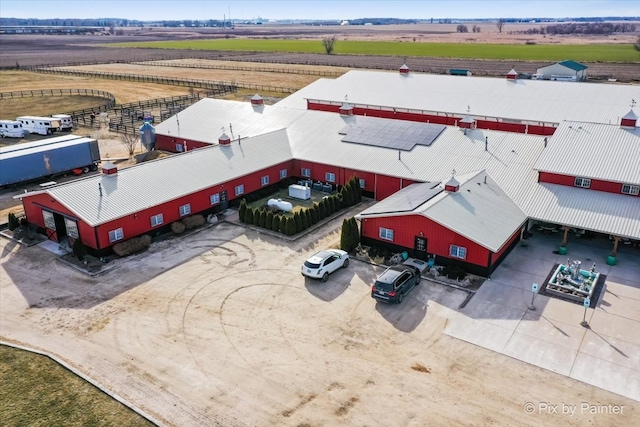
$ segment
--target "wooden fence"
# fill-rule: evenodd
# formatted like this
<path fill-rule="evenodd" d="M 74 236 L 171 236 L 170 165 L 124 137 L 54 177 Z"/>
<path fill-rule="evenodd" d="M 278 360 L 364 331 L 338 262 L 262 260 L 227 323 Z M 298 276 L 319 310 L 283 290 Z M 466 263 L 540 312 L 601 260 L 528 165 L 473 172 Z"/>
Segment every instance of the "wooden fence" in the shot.
<path fill-rule="evenodd" d="M 168 60 L 152 60 L 150 61 L 129 62 L 132 64 L 146 66 L 171 67 L 182 68 L 207 69 L 232 71 L 255 72 L 287 74 L 310 75 L 325 77 L 338 77 L 344 74 L 344 72 L 323 71 L 319 70 L 294 69 L 267 67 L 257 67 L 235 66 L 225 65 L 203 64 L 193 64 L 174 62 L 165 62 Z"/>
<path fill-rule="evenodd" d="M 113 73 L 109 72 L 72 70 L 56 68 L 34 67 L 28 67 L 28 71 L 51 74 L 69 75 L 93 78 L 100 78 L 131 81 L 137 82 L 179 86 L 212 90 L 217 90 L 229 92 L 235 92 L 239 88 L 245 88 L 266 92 L 293 93 L 298 89 L 268 85 L 261 85 L 233 82 L 220 82 L 196 79 L 182 79 L 170 77 L 130 74 Z"/>

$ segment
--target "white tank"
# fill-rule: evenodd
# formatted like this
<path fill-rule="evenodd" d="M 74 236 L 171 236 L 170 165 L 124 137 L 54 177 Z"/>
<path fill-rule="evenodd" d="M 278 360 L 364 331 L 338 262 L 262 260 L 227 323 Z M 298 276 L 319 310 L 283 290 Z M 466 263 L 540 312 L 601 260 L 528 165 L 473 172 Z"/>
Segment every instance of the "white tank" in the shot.
<path fill-rule="evenodd" d="M 267 203 L 268 206 L 271 207 L 275 206 L 276 207 L 280 210 L 286 212 L 291 212 L 293 207 L 291 203 L 284 201 L 280 199 L 269 199 Z"/>

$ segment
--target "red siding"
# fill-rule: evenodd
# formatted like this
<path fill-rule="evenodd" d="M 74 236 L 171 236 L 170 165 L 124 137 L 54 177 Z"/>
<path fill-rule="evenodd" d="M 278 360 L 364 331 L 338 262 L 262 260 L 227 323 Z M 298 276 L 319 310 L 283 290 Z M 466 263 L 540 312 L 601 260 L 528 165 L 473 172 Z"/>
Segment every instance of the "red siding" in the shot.
<path fill-rule="evenodd" d="M 210 200 L 211 195 L 227 190 L 229 201 L 242 197 L 261 188 L 261 177 L 269 175 L 269 185 L 280 182 L 279 171 L 286 168 L 288 177 L 293 175 L 292 162 L 285 162 L 231 181 L 221 183 L 204 190 L 184 196 L 161 205 L 128 215 L 98 226 L 95 232 L 93 228 L 79 220 L 78 223 L 79 233 L 84 244 L 92 248 L 101 249 L 113 245 L 109 241 L 109 232 L 119 228 L 123 228 L 124 240 L 152 231 L 150 219 L 154 215 L 163 214 L 163 226 L 180 219 L 179 207 L 186 204 L 190 204 L 191 212 L 193 214 L 203 211 L 211 207 Z M 46 194 L 39 194 L 23 198 L 23 203 L 28 221 L 44 228 L 44 222 L 39 204 L 55 212 L 63 213 L 70 217 L 77 218 L 77 216 Z M 244 184 L 244 194 L 235 196 L 235 186 Z"/>
<path fill-rule="evenodd" d="M 181 144 L 184 148 L 184 143 L 186 142 L 188 152 L 193 149 L 198 148 L 208 147 L 216 144 L 213 144 L 197 141 L 190 140 L 173 136 L 164 135 L 156 134 L 156 149 L 175 153 L 179 151 L 176 150 L 176 145 Z"/>
<path fill-rule="evenodd" d="M 576 177 L 565 175 L 541 171 L 539 174 L 539 182 L 544 182 L 574 187 Z M 591 183 L 589 188 L 584 190 L 590 190 L 607 192 L 617 194 L 622 194 L 622 190 L 623 184 L 621 183 L 601 180 L 591 179 Z"/>
<path fill-rule="evenodd" d="M 23 206 L 28 222 L 42 228 L 45 228 L 42 210 L 45 209 L 55 213 L 59 213 L 65 215 L 70 218 L 77 219 L 77 223 L 79 235 L 83 243 L 89 247 L 96 248 L 95 234 L 93 228 L 82 221 L 75 214 L 59 203 L 48 194 L 39 194 L 23 198 Z M 47 234 L 52 240 L 57 241 L 57 234 L 52 230 L 46 229 Z"/>
<path fill-rule="evenodd" d="M 398 191 L 402 188 L 402 181 L 400 178 L 390 177 L 386 177 L 378 175 L 376 178 L 375 189 L 375 200 L 382 200 Z"/>
<path fill-rule="evenodd" d="M 422 232 L 427 240 L 427 253 L 443 257 L 450 258 L 449 253 L 450 245 L 456 245 L 467 249 L 467 258 L 463 261 L 483 267 L 487 267 L 487 262 L 489 258 L 489 250 L 466 238 L 457 234 L 453 231 L 440 225 L 429 219 L 418 215 L 410 215 L 399 217 L 372 218 L 362 219 L 362 236 L 383 241 L 379 237 L 379 227 L 394 230 L 394 239 L 393 244 L 408 248 L 413 248 L 415 236 Z"/>
<path fill-rule="evenodd" d="M 539 174 L 539 182 L 544 182 L 562 185 L 570 186 L 574 186 L 574 177 L 558 174 L 548 172 L 544 172 L 540 171 Z"/>
<path fill-rule="evenodd" d="M 455 126 L 464 117 L 442 114 L 430 114 L 423 112 L 405 112 L 389 107 L 382 108 L 353 106 L 353 111 L 354 115 L 376 117 L 421 122 L 425 122 Z M 502 122 L 495 120 L 477 120 L 476 124 L 477 128 L 519 133 L 525 133 L 537 135 L 552 135 L 555 131 L 555 127 L 551 126 L 529 125 L 518 123 L 512 123 Z M 313 110 L 333 112 L 338 112 L 341 105 L 333 105 L 319 102 L 307 101 L 307 105 L 308 109 Z"/>

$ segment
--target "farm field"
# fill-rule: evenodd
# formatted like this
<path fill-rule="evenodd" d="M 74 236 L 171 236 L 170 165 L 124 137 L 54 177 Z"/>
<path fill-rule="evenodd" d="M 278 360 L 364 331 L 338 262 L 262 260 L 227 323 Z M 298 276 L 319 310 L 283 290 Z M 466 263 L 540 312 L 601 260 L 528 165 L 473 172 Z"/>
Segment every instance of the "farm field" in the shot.
<path fill-rule="evenodd" d="M 525 417 L 517 396 L 532 396 L 538 399 L 598 399 L 604 402 L 618 402 L 613 395 L 450 339 L 439 334 L 448 320 L 442 297 L 425 290 L 417 294 L 408 317 L 387 309 L 370 310 L 366 284 L 372 272 L 362 269 L 324 290 L 304 284 L 309 295 L 301 297 L 290 285 L 299 275 L 298 266 L 312 249 L 337 243 L 335 232 L 328 239 L 299 242 L 294 249 L 260 235 L 246 238 L 224 228 L 217 233 L 205 234 L 190 247 L 188 242 L 180 243 L 186 268 L 168 262 L 175 254 L 175 248 L 155 251 L 151 259 L 164 268 L 147 272 L 147 260 L 137 261 L 122 273 L 103 279 L 86 279 L 62 269 L 49 254 L 42 255 L 35 270 L 25 251 L 2 245 L 5 257 L 14 257 L 8 275 L 22 283 L 21 294 L 3 289 L 16 313 L 16 325 L 29 325 L 42 333 L 37 345 L 56 347 L 53 331 L 78 344 L 72 349 L 61 344 L 57 349 L 116 390 L 125 390 L 132 401 L 147 395 L 146 407 L 184 425 L 236 424 L 237 404 L 268 424 L 302 426 L 319 419 L 323 425 L 369 424 L 377 422 L 385 416 L 379 390 L 417 395 L 430 415 L 417 413 L 408 401 L 401 402 L 408 411 L 398 416 L 403 425 L 426 422 L 443 425 L 467 424 L 474 419 L 481 424 L 512 425 L 575 425 L 600 422 L 620 426 L 618 418 Z M 141 48 L 94 46 L 76 37 L 25 37 L 35 51 L 9 50 L 6 37 L 0 36 L 0 66 L 122 60 L 133 61 L 174 59 L 166 67 L 129 64 L 87 65 L 76 69 L 210 79 L 218 81 L 254 82 L 282 86 L 305 85 L 319 77 L 235 70 L 240 67 L 273 67 L 344 71 L 344 66 L 395 70 L 402 62 L 398 52 L 372 57 L 361 54 L 332 55 L 277 52 Z M 189 88 L 94 78 L 41 74 L 22 71 L 0 71 L 0 92 L 44 88 L 89 88 L 112 92 L 119 103 L 189 94 Z M 513 66 L 520 72 L 532 72 L 547 61 L 528 57 L 515 61 L 423 57 L 409 58 L 411 70 L 443 73 L 449 68 L 469 68 L 477 75 L 502 75 Z M 543 47 L 541 38 L 491 34 L 496 26 L 487 24 L 482 35 L 438 33 L 397 32 L 398 47 L 414 45 L 413 38 L 436 45 L 435 40 L 481 40 L 506 52 L 510 43 L 516 48 Z M 590 75 L 639 81 L 638 56 L 628 64 L 590 62 Z M 379 349 L 390 357 L 401 344 L 410 350 L 398 377 L 385 373 L 374 379 L 368 375 L 372 365 L 383 362 Z M 222 283 L 248 259 L 264 268 L 249 287 L 250 280 L 239 276 L 237 288 L 214 289 L 213 282 Z M 428 307 L 429 317 L 417 326 L 418 340 L 411 345 L 402 328 Z M 26 278 L 23 268 L 43 282 L 57 270 L 61 287 L 43 288 Z M 371 34 L 340 35 L 338 49 L 348 36 L 364 40 L 392 37 L 376 27 Z M 194 336 L 211 330 L 211 319 L 219 319 L 214 332 L 206 332 L 209 342 L 221 343 L 221 350 L 212 350 Z M 231 297 L 216 313 L 196 298 Z M 106 158 L 122 149 L 116 135 L 93 135 L 111 144 Z M 250 322 L 256 316 L 265 320 L 266 333 L 250 334 Z M 266 275 L 280 270 L 267 291 L 256 291 Z M 263 314 L 256 304 L 239 305 L 248 294 L 248 301 L 274 301 Z M 379 338 L 362 338 L 358 324 L 383 333 Z M 230 370 L 217 376 L 210 355 L 226 363 Z M 276 361 L 259 355 L 278 353 L 283 347 L 293 355 Z M 269 381 L 261 391 L 249 387 L 251 380 L 265 376 Z M 45 307 L 18 308 L 25 295 Z M 217 64 L 231 70 L 200 70 L 188 65 Z M 226 99 L 246 100 L 256 91 L 242 90 Z M 575 55 L 585 47 L 581 44 L 560 59 L 580 59 Z M 207 382 L 205 395 L 196 393 L 193 383 Z M 630 43 L 618 41 L 604 46 L 613 51 Z M 320 338 L 328 351 L 319 356 L 316 344 Z M 0 116 L 15 114 L 0 102 Z M 323 318 L 320 334 L 316 334 L 315 316 Z M 196 271 L 200 274 L 193 283 L 182 280 Z M 165 323 L 168 330 L 152 331 L 152 325 Z M 326 360 L 344 361 L 336 366 L 322 367 Z M 319 379 L 330 372 L 337 376 L 334 382 Z M 236 310 L 252 314 L 245 324 Z M 481 397 L 486 390 L 480 384 L 487 384 L 494 397 Z M 231 410 L 231 420 L 221 415 L 220 407 Z M 319 46 L 324 33 L 319 31 L 312 43 Z M 634 411 L 621 422 L 631 422 L 638 417 Z M 161 322 L 152 317 L 163 310 L 167 311 Z M 292 375 L 301 381 L 295 388 L 288 380 Z M 586 45 L 602 43 L 602 39 L 588 38 Z M 284 306 L 298 315 L 287 319 Z M 367 346 L 376 350 L 363 359 Z M 202 252 L 200 243 L 216 249 Z M 174 332 L 169 319 L 182 327 Z M 193 36 L 175 31 L 175 38 Z M 50 50 L 40 40 L 57 45 Z M 504 388 L 504 380 L 513 384 L 513 389 Z M 316 362 L 303 365 L 299 357 Z M 285 95 L 259 92 L 264 97 Z M 530 38 L 539 45 L 523 45 Z M 278 258 L 288 260 L 283 270 Z M 228 256 L 228 265 L 216 264 Z M 88 38 L 92 44 L 106 39 Z M 197 318 L 196 309 L 207 312 Z M 138 350 L 143 356 L 129 357 Z M 127 38 L 114 36 L 109 42 Z M 350 313 L 345 325 L 343 313 Z M 318 374 L 308 366 L 318 366 Z M 232 322 L 222 316 L 234 316 Z"/>
<path fill-rule="evenodd" d="M 640 54 L 634 49 L 632 44 L 551 45 L 524 44 L 520 45 L 514 44 L 442 43 L 416 43 L 373 41 L 350 41 L 336 40 L 334 54 L 363 55 L 380 55 L 475 59 L 548 61 L 559 61 L 569 58 L 577 61 L 592 62 L 640 62 Z M 262 52 L 325 53 L 323 44 L 318 40 L 291 40 L 223 39 L 213 40 L 192 40 L 118 43 L 113 46 L 167 49 L 216 50 Z"/>

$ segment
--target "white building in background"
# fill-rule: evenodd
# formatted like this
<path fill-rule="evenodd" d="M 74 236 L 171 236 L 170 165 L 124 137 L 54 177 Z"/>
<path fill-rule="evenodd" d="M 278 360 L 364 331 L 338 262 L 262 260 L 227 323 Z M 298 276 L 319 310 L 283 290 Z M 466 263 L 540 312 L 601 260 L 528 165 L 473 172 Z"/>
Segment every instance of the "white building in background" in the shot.
<path fill-rule="evenodd" d="M 587 66 L 584 65 L 571 60 L 566 60 L 561 62 L 543 67 L 537 69 L 536 75 L 540 75 L 542 79 L 547 80 L 570 81 L 585 81 L 587 77 Z"/>

